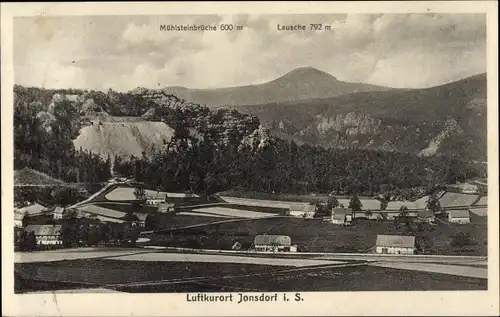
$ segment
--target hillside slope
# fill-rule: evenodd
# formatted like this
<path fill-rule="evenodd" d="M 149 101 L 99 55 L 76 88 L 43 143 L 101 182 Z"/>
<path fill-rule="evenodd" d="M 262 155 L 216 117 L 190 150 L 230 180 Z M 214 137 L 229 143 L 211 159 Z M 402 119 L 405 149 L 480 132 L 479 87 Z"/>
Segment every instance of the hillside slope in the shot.
<path fill-rule="evenodd" d="M 318 144 L 329 147 L 357 147 L 407 151 L 429 155 L 442 153 L 466 155 L 466 157 L 485 160 L 486 154 L 486 73 L 448 84 L 425 89 L 405 90 L 376 91 L 348 94 L 332 98 L 303 100 L 281 103 L 235 107 L 238 111 L 259 117 L 263 123 L 270 127 L 274 135 L 302 143 Z"/>
<path fill-rule="evenodd" d="M 129 156 L 141 157 L 143 151 L 146 152 L 150 151 L 152 147 L 158 147 L 169 141 L 174 134 L 174 130 L 166 124 L 162 122 L 154 122 L 142 121 L 132 122 L 99 122 L 82 128 L 78 137 L 73 142 L 76 149 L 81 148 L 101 155 L 105 157 L 109 155 L 112 159 L 116 155 L 124 157 L 131 157 Z"/>
<path fill-rule="evenodd" d="M 325 72 L 309 67 L 302 67 L 294 70 L 274 80 L 262 84 L 216 89 L 191 89 L 183 87 L 168 87 L 160 90 L 166 93 L 173 94 L 183 99 L 208 106 L 214 108 L 222 106 L 266 104 L 267 103 L 292 101 L 304 99 L 332 97 L 350 93 L 369 91 L 389 90 L 391 88 L 359 83 L 349 83 L 340 81 L 333 76 Z"/>

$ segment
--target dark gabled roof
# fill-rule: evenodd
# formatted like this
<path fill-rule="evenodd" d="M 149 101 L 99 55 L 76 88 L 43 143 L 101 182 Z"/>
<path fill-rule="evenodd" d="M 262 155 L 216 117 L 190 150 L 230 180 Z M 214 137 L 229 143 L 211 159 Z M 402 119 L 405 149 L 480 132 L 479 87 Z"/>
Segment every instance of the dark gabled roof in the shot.
<path fill-rule="evenodd" d="M 254 244 L 257 245 L 270 245 L 275 244 L 281 246 L 290 246 L 291 244 L 291 239 L 289 236 L 277 235 L 258 235 L 255 237 Z"/>
<path fill-rule="evenodd" d="M 410 236 L 388 235 L 377 235 L 376 246 L 391 247 L 398 247 L 411 248 L 415 247 L 415 238 L 414 236 Z"/>

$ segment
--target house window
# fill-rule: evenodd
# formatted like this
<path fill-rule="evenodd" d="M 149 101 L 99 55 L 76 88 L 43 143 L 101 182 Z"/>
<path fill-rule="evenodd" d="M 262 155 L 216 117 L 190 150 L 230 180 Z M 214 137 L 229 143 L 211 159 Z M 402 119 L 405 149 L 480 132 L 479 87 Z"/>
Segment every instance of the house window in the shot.
<path fill-rule="evenodd" d="M 388 248 L 382 248 L 382 253 L 387 254 L 388 252 Z"/>

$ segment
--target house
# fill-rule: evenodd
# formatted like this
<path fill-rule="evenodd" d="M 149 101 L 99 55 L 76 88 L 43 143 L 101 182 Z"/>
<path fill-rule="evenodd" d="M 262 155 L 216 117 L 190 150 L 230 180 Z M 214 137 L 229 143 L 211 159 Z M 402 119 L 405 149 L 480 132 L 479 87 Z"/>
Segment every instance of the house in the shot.
<path fill-rule="evenodd" d="M 145 226 L 145 222 L 147 217 L 147 214 L 145 213 L 135 213 L 133 214 L 137 217 L 137 221 L 132 222 L 134 223 L 138 226 L 142 228 L 146 227 Z"/>
<path fill-rule="evenodd" d="M 26 233 L 34 232 L 38 245 L 61 245 L 62 243 L 61 231 L 62 225 L 28 225 L 25 229 Z"/>
<path fill-rule="evenodd" d="M 334 208 L 332 211 L 331 222 L 334 224 L 342 224 L 340 225 L 350 224 L 352 221 L 352 211 L 344 209 L 345 208 Z"/>
<path fill-rule="evenodd" d="M 314 203 L 310 203 L 300 208 L 296 208 L 301 210 L 290 209 L 287 213 L 288 215 L 292 216 L 305 218 L 309 219 L 313 218 L 316 213 L 316 206 Z M 296 207 L 293 204 L 292 208 Z"/>
<path fill-rule="evenodd" d="M 161 213 L 174 213 L 175 211 L 175 204 L 171 203 L 160 203 L 158 206 L 158 212 Z"/>
<path fill-rule="evenodd" d="M 21 208 L 20 207 L 19 212 L 25 214 L 30 217 L 41 216 L 45 215 L 49 208 L 46 207 L 38 203 L 35 203 L 35 204 Z"/>
<path fill-rule="evenodd" d="M 23 226 L 23 221 L 26 214 L 18 211 L 15 211 L 14 214 L 14 227 L 18 228 L 22 228 Z"/>
<path fill-rule="evenodd" d="M 448 212 L 448 221 L 452 223 L 454 223 L 465 224 L 470 223 L 470 215 L 469 210 L 451 210 L 449 211 Z"/>
<path fill-rule="evenodd" d="M 387 235 L 377 235 L 376 244 L 376 253 L 383 254 L 414 254 L 415 248 L 415 236 Z"/>
<path fill-rule="evenodd" d="M 432 210 L 424 209 L 426 210 L 419 210 L 417 214 L 417 221 L 430 224 L 434 223 L 435 218 L 434 213 Z"/>
<path fill-rule="evenodd" d="M 289 236 L 277 235 L 257 235 L 254 240 L 254 247 L 256 251 L 272 252 L 287 251 L 292 252 L 296 251 L 296 246 L 291 246 L 291 239 Z"/>
<path fill-rule="evenodd" d="M 53 219 L 56 220 L 63 219 L 63 215 L 65 211 L 66 210 L 62 207 L 56 207 L 53 212 Z"/>
<path fill-rule="evenodd" d="M 164 203 L 166 203 L 167 195 L 167 193 L 165 192 L 159 192 L 161 191 L 156 192 L 148 190 L 146 192 L 146 205 L 158 205 Z"/>

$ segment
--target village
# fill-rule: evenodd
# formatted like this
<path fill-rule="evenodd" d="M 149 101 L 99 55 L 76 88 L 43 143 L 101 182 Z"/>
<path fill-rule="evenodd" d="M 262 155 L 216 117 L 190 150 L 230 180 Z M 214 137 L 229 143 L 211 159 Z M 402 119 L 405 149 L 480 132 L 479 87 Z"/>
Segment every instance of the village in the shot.
<path fill-rule="evenodd" d="M 458 247 L 465 246 L 474 239 L 466 228 L 473 225 L 471 219 L 485 219 L 487 215 L 487 186 L 485 182 L 476 181 L 465 184 L 458 184 L 412 201 L 386 200 L 382 197 L 369 198 L 359 197 L 312 196 L 311 201 L 284 201 L 224 196 L 223 194 L 206 197 L 190 193 L 169 193 L 146 189 L 143 184 L 117 177 L 86 199 L 68 206 L 58 205 L 48 206 L 39 201 L 14 210 L 15 239 L 16 251 L 46 250 L 71 247 L 92 246 L 122 246 L 136 247 L 147 241 L 151 245 L 150 234 L 169 231 L 170 236 L 181 230 L 202 228 L 215 224 L 233 223 L 237 226 L 238 222 L 268 219 L 283 225 L 291 218 L 302 219 L 304 227 L 311 221 L 330 224 L 332 232 L 344 232 L 339 228 L 348 228 L 352 231 L 363 230 L 360 222 L 373 227 L 370 223 L 377 224 L 380 228 L 399 227 L 411 228 L 403 233 L 377 232 L 376 237 L 366 248 L 367 253 L 412 255 L 427 252 L 419 246 L 414 232 L 420 230 L 434 230 L 433 227 L 457 225 L 451 243 Z M 296 253 L 304 250 L 301 245 L 293 242 L 291 237 L 278 231 L 273 233 L 257 231 L 250 246 L 235 238 L 229 249 L 238 252 L 274 253 L 279 252 Z M 218 239 L 212 236 L 208 239 Z"/>

